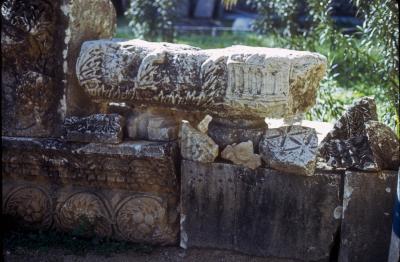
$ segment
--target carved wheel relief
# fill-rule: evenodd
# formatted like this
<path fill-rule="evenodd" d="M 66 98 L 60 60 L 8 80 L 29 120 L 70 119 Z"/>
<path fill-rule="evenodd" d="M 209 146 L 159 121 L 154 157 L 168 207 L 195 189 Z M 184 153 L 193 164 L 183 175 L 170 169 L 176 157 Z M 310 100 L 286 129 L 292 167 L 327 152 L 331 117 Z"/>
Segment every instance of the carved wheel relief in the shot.
<path fill-rule="evenodd" d="M 34 187 L 21 187 L 12 191 L 8 196 L 5 201 L 4 208 L 4 213 L 18 218 L 22 219 L 27 227 L 39 228 L 46 228 L 50 227 L 52 223 L 51 208 L 52 204 L 50 198 L 46 192 L 41 189 Z"/>
<path fill-rule="evenodd" d="M 80 228 L 90 234 L 95 233 L 95 234 L 103 237 L 112 235 L 112 228 L 109 214 L 102 200 L 94 194 L 80 192 L 82 193 L 77 193 L 71 196 L 63 203 L 59 206 L 57 214 L 57 221 L 62 229 L 69 230 L 77 230 Z"/>
<path fill-rule="evenodd" d="M 148 242 L 160 239 L 165 235 L 165 231 L 167 227 L 166 210 L 161 204 L 160 201 L 154 198 L 146 196 L 138 196 L 136 197 L 130 197 L 123 201 L 116 213 L 116 225 L 119 232 L 124 239 L 131 241 L 141 241 Z"/>

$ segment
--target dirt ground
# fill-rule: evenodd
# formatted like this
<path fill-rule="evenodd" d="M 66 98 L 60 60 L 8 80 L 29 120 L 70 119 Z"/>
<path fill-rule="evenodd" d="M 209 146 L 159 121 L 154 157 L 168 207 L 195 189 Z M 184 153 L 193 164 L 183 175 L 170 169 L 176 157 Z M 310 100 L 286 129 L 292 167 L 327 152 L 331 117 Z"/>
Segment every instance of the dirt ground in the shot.
<path fill-rule="evenodd" d="M 256 262 L 289 262 L 294 260 L 287 260 L 249 256 L 235 252 L 223 250 L 205 249 L 193 249 L 185 250 L 178 247 L 160 247 L 153 250 L 150 254 L 140 253 L 133 251 L 126 251 L 119 253 L 114 253 L 107 255 L 100 255 L 93 253 L 89 253 L 83 256 L 72 254 L 68 254 L 61 249 L 57 249 L 49 248 L 49 250 L 45 252 L 41 252 L 33 250 L 16 250 L 12 252 L 7 250 L 3 250 L 4 261 L 9 262 L 56 262 L 60 261 L 67 262 L 106 262 L 132 262 L 130 261 L 139 262 L 179 262 L 183 261 L 204 262 L 245 262 L 249 261 Z"/>

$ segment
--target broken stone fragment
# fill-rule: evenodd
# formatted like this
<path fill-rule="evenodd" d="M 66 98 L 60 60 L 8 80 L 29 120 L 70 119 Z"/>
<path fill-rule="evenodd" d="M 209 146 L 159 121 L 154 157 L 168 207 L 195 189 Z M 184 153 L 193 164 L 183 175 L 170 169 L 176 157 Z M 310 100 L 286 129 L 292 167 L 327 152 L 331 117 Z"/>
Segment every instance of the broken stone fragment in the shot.
<path fill-rule="evenodd" d="M 219 151 L 218 145 L 209 137 L 205 134 L 197 130 L 190 125 L 188 121 L 183 120 L 181 124 L 180 142 L 181 154 L 184 159 L 201 162 L 207 163 L 208 162 L 213 162 L 218 155 Z"/>
<path fill-rule="evenodd" d="M 310 176 L 314 174 L 316 161 L 316 152 L 318 145 L 318 138 L 315 129 L 301 126 L 294 125 L 292 126 L 286 126 L 267 130 L 265 135 L 260 142 L 259 148 L 261 156 L 265 163 L 272 168 L 289 173 Z"/>
<path fill-rule="evenodd" d="M 204 119 L 197 125 L 197 129 L 203 133 L 207 134 L 209 124 L 212 120 L 212 117 L 210 115 L 206 115 Z"/>
<path fill-rule="evenodd" d="M 123 136 L 124 119 L 122 116 L 115 114 L 96 114 L 86 117 L 70 117 L 66 118 L 64 124 L 66 131 L 66 140 L 76 142 L 108 143 L 116 144 L 122 142 Z"/>
<path fill-rule="evenodd" d="M 377 122 L 376 106 L 373 99 L 366 97 L 355 102 L 335 124 L 333 129 L 320 144 L 318 155 L 325 161 L 327 165 L 336 168 L 343 168 L 374 171 L 381 170 L 385 168 L 396 169 L 398 165 L 398 141 L 395 134 L 386 126 Z"/>
<path fill-rule="evenodd" d="M 256 169 L 257 167 L 261 166 L 261 159 L 260 155 L 256 154 L 254 154 L 253 142 L 249 140 L 250 141 L 240 143 L 238 144 L 228 145 L 221 153 L 221 157 L 227 160 L 231 161 L 235 164 L 244 166 L 252 169 Z"/>
<path fill-rule="evenodd" d="M 315 102 L 317 89 L 326 69 L 326 58 L 316 53 L 273 48 L 234 46 L 222 49 L 203 50 L 186 45 L 165 43 L 156 43 L 139 40 L 122 41 L 114 40 L 98 40 L 83 43 L 76 67 L 76 73 L 80 84 L 93 100 L 99 102 L 126 102 L 134 105 L 138 103 L 208 113 L 212 116 L 254 119 L 267 116 L 276 117 L 290 116 L 306 112 Z"/>
<path fill-rule="evenodd" d="M 369 145 L 371 149 L 374 160 L 378 166 L 382 170 L 397 170 L 400 164 L 399 157 L 399 141 L 392 129 L 384 124 L 380 123 L 377 121 L 368 121 L 365 126 L 366 135 L 368 139 Z"/>

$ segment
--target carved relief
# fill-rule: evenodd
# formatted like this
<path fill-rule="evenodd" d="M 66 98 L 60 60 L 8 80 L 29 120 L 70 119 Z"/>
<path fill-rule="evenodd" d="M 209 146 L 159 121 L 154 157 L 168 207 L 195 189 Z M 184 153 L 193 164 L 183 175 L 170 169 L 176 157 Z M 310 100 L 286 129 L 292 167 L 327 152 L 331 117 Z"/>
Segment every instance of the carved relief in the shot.
<path fill-rule="evenodd" d="M 158 199 L 147 196 L 134 196 L 126 199 L 122 202 L 116 212 L 116 226 L 119 233 L 126 240 L 138 242 L 157 242 L 165 238 L 165 233 L 169 230 L 167 222 L 166 210 Z"/>
<path fill-rule="evenodd" d="M 101 199 L 94 194 L 81 192 L 72 195 L 64 202 L 59 204 L 56 215 L 58 224 L 61 229 L 68 230 L 75 230 L 79 227 L 90 227 L 84 230 L 88 230 L 88 234 L 94 233 L 97 235 L 104 237 L 112 235 L 112 227 L 109 213 L 105 205 Z"/>
<path fill-rule="evenodd" d="M 100 102 L 119 101 L 134 104 L 138 102 L 155 106 L 178 108 L 190 111 L 204 110 L 213 115 L 256 118 L 256 117 L 275 116 L 281 117 L 293 112 L 288 111 L 302 112 L 315 102 L 315 95 L 318 84 L 325 72 L 326 59 L 319 54 L 280 49 L 258 48 L 243 46 L 235 46 L 223 49 L 200 50 L 191 46 L 165 43 L 153 43 L 140 40 L 121 41 L 86 41 L 82 46 L 81 52 L 77 62 L 77 75 L 81 85 L 89 93 L 93 100 Z M 311 99 L 306 100 L 303 108 L 293 108 L 289 97 L 299 89 L 306 91 L 310 89 Z M 296 82 L 296 86 L 292 87 L 290 80 L 300 78 L 306 81 Z M 88 72 L 94 76 L 88 77 Z"/>
<path fill-rule="evenodd" d="M 9 193 L 5 200 L 4 209 L 4 213 L 15 217 L 23 220 L 24 224 L 29 227 L 38 228 L 49 228 L 52 223 L 52 215 L 51 217 L 52 210 L 52 206 L 50 198 L 46 192 L 39 188 L 35 187 L 20 187 L 15 189 Z"/>

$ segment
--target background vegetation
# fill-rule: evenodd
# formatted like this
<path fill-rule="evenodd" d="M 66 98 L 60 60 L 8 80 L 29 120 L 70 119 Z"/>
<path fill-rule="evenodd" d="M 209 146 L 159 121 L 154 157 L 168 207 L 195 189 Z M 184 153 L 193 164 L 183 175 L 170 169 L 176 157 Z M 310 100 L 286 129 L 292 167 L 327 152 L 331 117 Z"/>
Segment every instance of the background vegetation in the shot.
<path fill-rule="evenodd" d="M 254 24 L 255 33 L 226 33 L 213 37 L 206 35 L 173 33 L 175 0 L 160 0 L 156 1 L 132 0 L 132 8 L 127 12 L 130 23 L 131 32 L 119 30 L 118 37 L 130 38 L 136 37 L 152 40 L 165 40 L 188 44 L 205 48 L 218 48 L 238 44 L 254 46 L 282 47 L 300 50 L 316 51 L 328 57 L 329 65 L 328 73 L 322 82 L 316 105 L 307 116 L 310 120 L 333 121 L 341 115 L 346 105 L 351 104 L 355 98 L 366 96 L 374 96 L 377 102 L 380 120 L 396 130 L 400 137 L 399 116 L 399 12 L 397 0 L 350 0 L 356 10 L 357 16 L 365 22 L 349 34 L 336 24 L 332 16 L 332 0 L 306 0 L 302 1 L 294 0 L 248 0 L 258 11 L 260 15 Z M 229 7 L 236 4 L 237 0 L 225 0 L 224 3 Z M 307 15 L 305 20 L 300 22 L 299 16 L 305 10 Z"/>

